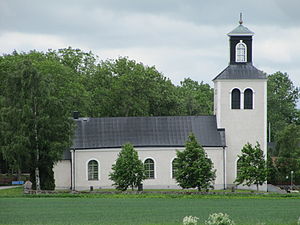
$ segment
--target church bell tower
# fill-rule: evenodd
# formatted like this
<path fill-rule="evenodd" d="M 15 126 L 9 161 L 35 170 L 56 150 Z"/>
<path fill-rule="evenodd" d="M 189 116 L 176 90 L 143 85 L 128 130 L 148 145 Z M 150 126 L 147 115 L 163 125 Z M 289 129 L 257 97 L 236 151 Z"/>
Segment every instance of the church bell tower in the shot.
<path fill-rule="evenodd" d="M 228 35 L 230 39 L 230 64 L 251 63 L 252 63 L 252 36 L 255 34 L 247 28 L 248 27 L 243 26 L 242 15 L 240 17 L 239 26 L 229 33 L 228 34 Z"/>
<path fill-rule="evenodd" d="M 266 137 L 267 115 L 267 79 L 264 73 L 253 66 L 252 59 L 252 40 L 254 33 L 243 25 L 242 17 L 240 17 L 239 25 L 235 29 L 228 33 L 230 46 L 230 52 L 229 65 L 218 75 L 213 79 L 214 85 L 214 113 L 217 119 L 218 128 L 225 128 L 226 144 L 226 182 L 227 186 L 233 185 L 237 172 L 237 165 L 238 155 L 241 155 L 241 150 L 245 144 L 249 143 L 255 145 L 257 141 L 266 156 L 267 146 Z"/>

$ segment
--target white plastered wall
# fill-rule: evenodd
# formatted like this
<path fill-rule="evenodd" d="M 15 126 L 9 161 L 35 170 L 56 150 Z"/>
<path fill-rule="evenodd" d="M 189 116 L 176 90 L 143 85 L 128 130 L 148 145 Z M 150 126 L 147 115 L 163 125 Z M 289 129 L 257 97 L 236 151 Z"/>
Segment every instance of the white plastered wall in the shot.
<path fill-rule="evenodd" d="M 71 185 L 71 161 L 69 160 L 61 160 L 55 164 L 53 169 L 56 189 L 70 189 Z"/>
<path fill-rule="evenodd" d="M 75 189 L 80 190 L 89 189 L 90 185 L 96 188 L 112 188 L 112 182 L 109 178 L 109 174 L 111 171 L 112 164 L 114 164 L 120 150 L 119 147 L 115 149 L 94 149 L 76 150 L 75 157 Z M 183 148 L 136 148 L 140 159 L 144 162 L 145 159 L 150 158 L 154 160 L 155 164 L 155 178 L 144 180 L 143 183 L 144 188 L 160 189 L 173 188 L 181 188 L 176 183 L 175 179 L 172 179 L 171 174 L 172 169 L 171 164 L 172 160 L 176 157 L 176 150 L 183 150 Z M 211 158 L 214 164 L 214 169 L 216 169 L 215 189 L 223 189 L 223 150 L 221 147 L 211 148 L 205 148 L 209 158 Z M 87 175 L 87 164 L 89 160 L 98 160 L 100 167 L 99 180 L 95 181 L 89 181 Z"/>
<path fill-rule="evenodd" d="M 266 102 L 267 94 L 267 80 L 262 79 L 252 80 L 248 80 L 217 80 L 214 82 L 217 95 L 215 96 L 214 109 L 217 119 L 218 128 L 225 128 L 227 151 L 227 158 L 226 163 L 227 171 L 226 180 L 229 185 L 233 184 L 236 177 L 236 161 L 241 152 L 242 147 L 248 142 L 255 146 L 258 141 L 266 157 L 267 150 L 266 136 L 267 116 L 267 106 Z M 243 91 L 248 88 L 252 88 L 254 98 L 253 105 L 253 109 L 243 109 Z M 241 92 L 241 109 L 231 109 L 231 95 L 230 93 L 233 88 L 238 88 Z"/>

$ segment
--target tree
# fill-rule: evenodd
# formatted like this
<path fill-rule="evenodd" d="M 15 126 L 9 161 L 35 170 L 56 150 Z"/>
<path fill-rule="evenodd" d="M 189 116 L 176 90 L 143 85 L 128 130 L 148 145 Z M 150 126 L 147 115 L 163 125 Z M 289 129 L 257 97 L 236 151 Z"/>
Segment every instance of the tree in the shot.
<path fill-rule="evenodd" d="M 299 87 L 295 87 L 290 79 L 286 73 L 277 72 L 268 76 L 268 81 L 267 86 L 268 84 L 267 110 L 268 120 L 271 124 L 271 130 L 272 140 L 276 141 L 278 132 L 280 132 L 284 127 L 293 122 L 300 121 L 299 116 L 299 110 L 297 113 L 296 104 L 300 97 L 300 91 Z"/>
<path fill-rule="evenodd" d="M 211 185 L 211 184 L 215 179 L 215 171 L 213 168 L 213 164 L 211 160 L 207 156 L 202 146 L 198 143 L 194 134 L 190 134 L 186 143 L 185 150 L 181 152 L 177 150 L 177 158 L 176 165 L 175 178 L 178 184 L 183 188 L 198 188 L 199 192 L 203 189 L 207 190 Z"/>
<path fill-rule="evenodd" d="M 4 140 L 2 144 L 1 148 L 6 159 L 12 164 L 21 168 L 22 163 L 26 162 L 26 166 L 30 167 L 31 179 L 38 189 L 54 189 L 54 180 L 52 168 L 55 162 L 61 158 L 63 151 L 69 147 L 71 143 L 73 128 L 73 121 L 70 120 L 68 111 L 64 107 L 64 100 L 58 97 L 55 88 L 58 84 L 53 82 L 52 76 L 40 72 L 35 63 L 29 58 L 33 55 L 17 55 L 13 64 L 7 64 L 5 70 L 1 70 L 0 73 L 6 74 L 3 81 L 7 87 L 2 94 L 3 101 L 1 101 L 0 120 L 2 126 L 1 136 Z"/>
<path fill-rule="evenodd" d="M 262 185 L 267 179 L 267 169 L 266 162 L 264 158 L 263 152 L 260 147 L 259 143 L 257 143 L 254 148 L 251 144 L 248 143 L 241 149 L 242 155 L 239 156 L 237 166 L 238 168 L 237 177 L 235 181 L 236 184 L 243 184 L 249 186 L 254 183 L 257 187 L 257 192 L 259 189 L 259 185 Z"/>
<path fill-rule="evenodd" d="M 275 152 L 278 157 L 276 158 L 275 163 L 276 167 L 278 171 L 278 182 L 282 184 L 286 182 L 286 177 L 291 175 L 290 174 L 293 170 L 295 174 L 295 181 L 300 182 L 300 162 L 299 164 L 300 158 L 300 125 L 293 124 L 289 124 L 282 130 L 278 132 L 277 137 L 277 141 L 275 149 Z"/>
<path fill-rule="evenodd" d="M 181 100 L 182 100 L 183 108 L 184 115 L 212 115 L 213 111 L 213 90 L 209 85 L 202 82 L 200 84 L 196 81 L 194 81 L 189 78 L 187 78 L 180 82 L 181 86 L 178 87 Z"/>
<path fill-rule="evenodd" d="M 113 172 L 109 175 L 111 180 L 114 181 L 114 184 L 118 190 L 122 190 L 123 191 L 127 190 L 128 186 L 132 188 L 132 190 L 140 185 L 145 178 L 144 171 L 144 167 L 142 161 L 138 159 L 138 154 L 137 152 L 131 144 L 128 143 L 124 145 L 123 144 L 121 152 L 119 154 L 115 164 L 112 165 L 112 168 Z"/>
<path fill-rule="evenodd" d="M 270 184 L 276 184 L 278 179 L 278 171 L 273 160 L 268 153 L 267 158 L 267 183 Z"/>
<path fill-rule="evenodd" d="M 93 75 L 90 80 L 92 103 L 93 107 L 92 112 L 92 116 L 154 116 L 173 115 L 180 114 L 178 96 L 174 85 L 153 67 L 146 66 L 133 60 L 131 60 L 125 57 L 121 57 L 115 60 L 111 60 L 101 61 L 97 67 L 96 71 Z"/>

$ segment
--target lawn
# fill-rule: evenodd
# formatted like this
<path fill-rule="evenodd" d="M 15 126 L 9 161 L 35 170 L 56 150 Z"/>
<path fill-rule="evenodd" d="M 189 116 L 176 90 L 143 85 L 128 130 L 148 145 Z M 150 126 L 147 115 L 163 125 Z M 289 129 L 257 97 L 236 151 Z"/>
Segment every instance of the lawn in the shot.
<path fill-rule="evenodd" d="M 233 220 L 238 224 L 295 224 L 300 215 L 300 199 L 282 198 L 126 198 L 94 197 L 67 198 L 56 197 L 46 198 L 42 197 L 34 198 L 23 197 L 17 196 L 13 198 L 0 195 L 0 224 L 42 224 L 46 225 L 51 224 L 120 224 L 124 225 L 129 224 L 181 224 L 182 218 L 188 215 L 196 216 L 200 218 L 199 224 L 203 223 L 210 213 L 217 212 L 223 212 L 228 213 Z"/>

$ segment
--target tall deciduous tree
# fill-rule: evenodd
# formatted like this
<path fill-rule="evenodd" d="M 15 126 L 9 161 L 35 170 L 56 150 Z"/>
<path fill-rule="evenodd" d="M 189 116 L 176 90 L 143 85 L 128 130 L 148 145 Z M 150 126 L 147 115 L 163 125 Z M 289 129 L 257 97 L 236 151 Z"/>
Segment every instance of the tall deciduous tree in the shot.
<path fill-rule="evenodd" d="M 184 115 L 210 115 L 212 114 L 213 106 L 213 90 L 208 84 L 204 84 L 203 82 L 199 83 L 189 78 L 187 78 L 179 84 L 182 84 L 178 87 L 181 101 L 182 101 Z"/>
<path fill-rule="evenodd" d="M 4 125 L 1 134 L 5 141 L 1 147 L 8 160 L 20 166 L 24 162 L 28 161 L 27 166 L 30 167 L 32 181 L 36 184 L 37 189 L 54 189 L 54 181 L 52 168 L 55 162 L 61 158 L 63 151 L 69 147 L 72 134 L 72 122 L 69 118 L 69 113 L 64 107 L 64 101 L 57 97 L 54 87 L 58 84 L 53 83 L 51 77 L 40 73 L 30 59 L 22 55 L 20 60 L 8 70 L 3 72 L 12 72 L 13 75 L 7 75 L 4 81 L 8 87 L 2 96 L 4 100 L 2 102 L 0 116 L 1 120 L 0 122 Z"/>
<path fill-rule="evenodd" d="M 235 181 L 236 184 L 243 184 L 249 186 L 254 183 L 257 187 L 257 192 L 259 189 L 259 185 L 262 185 L 267 179 L 267 169 L 266 162 L 264 157 L 263 152 L 260 147 L 259 143 L 257 143 L 254 148 L 251 144 L 247 143 L 241 150 L 242 154 L 239 156 L 237 165 L 238 169 L 237 177 Z"/>
<path fill-rule="evenodd" d="M 267 183 L 270 184 L 276 184 L 278 179 L 278 171 L 275 165 L 275 163 L 272 158 L 271 158 L 269 154 L 268 153 L 267 160 Z"/>
<path fill-rule="evenodd" d="M 177 156 L 175 176 L 177 183 L 183 188 L 196 188 L 200 191 L 203 189 L 207 190 L 212 184 L 215 179 L 215 171 L 213 168 L 213 164 L 211 160 L 207 156 L 202 146 L 198 143 L 194 134 L 190 134 L 188 138 L 185 149 L 183 152 L 177 151 Z"/>
<path fill-rule="evenodd" d="M 275 153 L 278 157 L 276 159 L 275 164 L 277 168 L 278 172 L 278 177 L 277 181 L 281 184 L 286 182 L 286 177 L 289 176 L 293 170 L 295 181 L 299 182 L 300 180 L 300 125 L 290 124 L 287 126 L 277 134 L 277 141 L 275 149 Z"/>
<path fill-rule="evenodd" d="M 95 73 L 90 80 L 92 83 L 92 101 L 95 106 L 95 110 L 92 110 L 93 116 L 147 116 L 176 115 L 180 114 L 178 96 L 174 85 L 153 67 L 149 67 L 124 57 L 121 57 L 115 60 L 110 60 L 102 61 L 98 66 Z"/>
<path fill-rule="evenodd" d="M 278 132 L 282 130 L 286 126 L 289 124 L 299 120 L 299 113 L 296 108 L 296 104 L 300 97 L 300 91 L 299 87 L 295 87 L 292 81 L 291 81 L 286 73 L 277 72 L 268 76 L 268 89 L 267 110 L 268 120 L 271 124 L 271 130 L 272 140 L 276 140 Z"/>
<path fill-rule="evenodd" d="M 138 187 L 142 182 L 145 179 L 144 170 L 143 164 L 141 160 L 139 160 L 137 151 L 135 150 L 131 144 L 128 143 L 123 146 L 121 151 L 119 154 L 115 164 L 112 165 L 112 168 L 113 172 L 109 175 L 111 180 L 114 181 L 114 184 L 118 190 L 122 190 L 123 191 L 127 190 L 128 187 L 131 187 L 134 191 L 134 187 Z"/>

